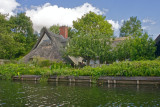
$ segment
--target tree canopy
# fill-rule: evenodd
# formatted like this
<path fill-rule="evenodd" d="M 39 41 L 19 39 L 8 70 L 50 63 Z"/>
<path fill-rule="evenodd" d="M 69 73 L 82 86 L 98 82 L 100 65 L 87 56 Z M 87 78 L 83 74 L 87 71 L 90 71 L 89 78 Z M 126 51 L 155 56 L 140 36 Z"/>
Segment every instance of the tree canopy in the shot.
<path fill-rule="evenodd" d="M 133 61 L 134 60 L 151 60 L 155 58 L 155 49 L 156 51 L 155 42 L 151 37 L 150 39 L 147 33 L 145 33 L 143 34 L 139 37 L 137 36 L 133 38 L 131 37 L 120 43 L 115 47 L 113 52 L 116 54 L 116 59 L 121 61 L 124 60 L 128 59 Z"/>
<path fill-rule="evenodd" d="M 33 24 L 29 17 L 26 16 L 25 13 L 20 13 L 15 16 L 11 16 L 10 20 L 9 20 L 12 26 L 11 27 L 12 31 L 17 34 L 17 38 L 16 36 L 15 38 L 18 42 L 25 43 L 25 46 L 26 52 L 30 51 L 30 50 L 33 46 L 37 40 L 38 36 L 32 32 L 34 31 L 32 25 L 33 27 Z"/>
<path fill-rule="evenodd" d="M 20 13 L 15 16 L 11 16 L 9 20 L 6 19 L 6 15 L 0 14 L 0 30 L 1 28 L 0 35 L 0 58 L 7 59 L 17 58 L 26 54 L 33 46 L 37 40 L 37 35 L 34 35 L 33 32 L 32 23 L 29 17 L 26 16 L 25 13 Z"/>
<path fill-rule="evenodd" d="M 87 60 L 87 64 L 89 64 L 89 62 L 92 58 L 94 60 L 99 59 L 102 63 L 106 61 L 106 59 L 109 59 L 109 52 L 111 48 L 111 44 L 110 37 L 114 36 L 113 35 L 112 25 L 110 24 L 106 21 L 104 16 L 95 14 L 96 13 L 90 12 L 88 13 L 81 17 L 83 18 L 76 20 L 78 21 L 73 21 L 73 26 L 75 30 L 76 28 L 76 35 L 78 36 L 75 36 L 71 39 L 67 48 L 67 54 L 73 56 L 77 57 L 78 56 L 82 57 Z"/>
<path fill-rule="evenodd" d="M 141 27 L 141 21 L 136 18 L 138 17 L 132 17 L 134 16 L 130 17 L 130 19 L 126 21 L 124 21 L 122 27 L 120 29 L 120 37 L 134 36 L 137 35 L 135 36 L 141 35 L 142 31 L 143 31 Z"/>
<path fill-rule="evenodd" d="M 76 33 L 85 35 L 90 34 L 92 36 L 97 35 L 95 36 L 100 35 L 104 35 L 108 37 L 114 36 L 113 35 L 113 31 L 112 26 L 109 22 L 108 24 L 108 21 L 104 19 L 107 17 L 101 15 L 97 15 L 97 14 L 93 12 L 90 12 L 86 14 L 77 20 L 75 21 L 73 21 L 73 28 L 75 28 L 78 32 Z"/>

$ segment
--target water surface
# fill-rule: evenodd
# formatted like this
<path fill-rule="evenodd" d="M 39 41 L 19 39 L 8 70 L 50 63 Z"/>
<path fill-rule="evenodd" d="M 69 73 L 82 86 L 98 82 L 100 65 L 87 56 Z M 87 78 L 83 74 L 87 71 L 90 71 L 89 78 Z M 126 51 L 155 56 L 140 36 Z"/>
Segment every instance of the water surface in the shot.
<path fill-rule="evenodd" d="M 0 80 L 0 106 L 9 107 L 24 107 L 22 106 L 31 107 L 62 107 L 60 106 L 67 107 L 103 107 L 114 106 L 121 107 L 132 106 L 130 107 L 137 106 L 143 106 L 141 107 L 148 106 L 156 107 L 160 106 L 160 86 L 158 85 L 116 85 L 102 84 L 104 85 L 99 84 L 79 83 L 58 83 L 52 82 L 54 83 L 38 83 L 29 81 L 23 82 L 8 81 L 4 81 Z"/>

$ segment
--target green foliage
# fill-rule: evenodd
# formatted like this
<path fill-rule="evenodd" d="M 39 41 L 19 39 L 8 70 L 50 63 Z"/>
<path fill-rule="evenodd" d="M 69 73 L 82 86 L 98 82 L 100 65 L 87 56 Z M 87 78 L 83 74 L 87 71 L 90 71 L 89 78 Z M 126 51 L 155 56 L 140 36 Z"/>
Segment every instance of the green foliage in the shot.
<path fill-rule="evenodd" d="M 49 67 L 52 63 L 52 61 L 39 57 L 35 57 L 34 56 L 33 61 L 29 62 L 35 66 L 44 67 Z"/>
<path fill-rule="evenodd" d="M 94 77 L 105 76 L 160 76 L 160 61 L 131 61 L 133 62 L 127 61 L 122 61 L 124 62 L 114 63 L 109 65 L 105 65 L 101 67 L 91 68 L 93 67 L 87 66 L 81 69 L 72 69 L 74 68 L 68 69 L 60 69 L 54 70 L 54 74 L 59 75 L 67 76 L 71 75 L 76 76 L 90 76 Z"/>
<path fill-rule="evenodd" d="M 141 23 L 140 20 L 137 19 L 137 17 L 132 17 L 134 16 L 130 17 L 130 18 L 128 21 L 124 21 L 122 27 L 120 29 L 120 36 L 122 37 L 133 36 L 137 35 L 135 36 L 141 35 L 142 31 L 143 31 L 141 27 Z"/>
<path fill-rule="evenodd" d="M 51 70 L 58 69 L 67 68 L 71 68 L 71 65 L 67 64 L 65 64 L 62 62 L 52 62 L 51 69 Z"/>
<path fill-rule="evenodd" d="M 131 58 L 130 57 L 130 50 L 129 52 L 131 45 L 132 47 L 130 40 L 131 42 L 131 38 L 129 39 L 130 38 L 127 39 L 116 45 L 117 46 L 113 48 L 113 53 L 115 56 L 115 60 L 123 61 L 123 60 Z"/>
<path fill-rule="evenodd" d="M 131 61 L 126 61 L 115 63 L 108 65 L 104 65 L 101 67 L 99 67 L 93 68 L 89 66 L 85 66 L 84 68 L 79 69 L 73 68 L 69 65 L 68 65 L 61 63 L 53 63 L 50 69 L 47 67 L 43 67 L 35 66 L 32 64 L 8 64 L 0 65 L 0 74 L 2 79 L 10 79 L 13 77 L 11 76 L 29 75 L 41 75 L 42 77 L 42 81 L 45 81 L 50 75 L 67 76 L 91 76 L 95 79 L 101 76 L 160 76 L 160 62 L 159 60 L 155 60 L 151 61 L 147 60 L 149 61 L 135 61 L 129 62 Z"/>
<path fill-rule="evenodd" d="M 71 38 L 75 37 L 77 35 L 76 32 L 77 34 L 76 30 L 70 27 L 68 27 L 68 37 Z"/>
<path fill-rule="evenodd" d="M 9 59 L 16 58 L 18 54 L 23 53 L 25 49 L 24 48 L 24 44 L 15 40 L 16 34 L 14 34 L 11 30 L 12 25 L 10 24 L 8 20 L 7 20 L 5 15 L 0 14 L 0 24 L 1 22 L 0 27 L 1 31 L 0 32 L 0 58 L 3 59 L 1 58 L 5 59 Z"/>
<path fill-rule="evenodd" d="M 13 39 L 11 35 L 7 34 L 6 35 L 2 34 L 0 36 L 0 58 L 6 59 L 10 59 L 15 58 L 17 54 L 22 53 L 23 53 L 24 49 L 25 50 L 22 43 L 17 42 Z"/>
<path fill-rule="evenodd" d="M 25 45 L 26 52 L 30 51 L 33 46 L 37 40 L 38 36 L 35 34 L 33 34 L 33 27 L 32 29 L 33 24 L 29 17 L 26 16 L 25 13 L 20 13 L 15 16 L 11 16 L 10 20 L 9 20 L 12 26 L 11 27 L 12 31 L 17 34 L 16 35 L 15 39 L 17 42 L 24 43 Z"/>
<path fill-rule="evenodd" d="M 109 60 L 110 55 L 111 43 L 108 39 L 104 38 L 103 39 L 99 38 L 95 38 L 88 36 L 78 36 L 80 37 L 75 37 L 71 39 L 68 46 L 67 47 L 66 53 L 71 56 L 73 56 L 78 57 L 78 56 L 82 57 L 88 61 L 89 64 L 89 60 L 94 59 L 94 60 L 99 59 L 102 63 L 107 60 Z"/>
<path fill-rule="evenodd" d="M 1 31 L 0 29 L 0 34 L 7 34 L 11 32 L 10 29 L 10 23 L 8 21 L 7 19 L 6 21 L 7 15 L 4 15 L 0 13 L 0 24 L 1 22 L 0 27 Z"/>
<path fill-rule="evenodd" d="M 53 25 L 48 29 L 55 34 L 59 34 L 60 32 L 59 28 L 61 27 L 58 25 Z"/>
<path fill-rule="evenodd" d="M 90 12 L 86 14 L 76 21 L 73 21 L 73 28 L 75 28 L 78 32 L 76 33 L 80 34 L 84 34 L 86 35 L 90 34 L 91 36 L 104 35 L 108 37 L 114 36 L 113 35 L 113 31 L 111 27 L 113 26 L 104 19 L 107 17 L 100 15 L 98 15 L 93 12 Z"/>
<path fill-rule="evenodd" d="M 129 59 L 133 61 L 134 60 L 151 60 L 155 58 L 155 52 L 156 48 L 155 46 L 155 42 L 150 38 L 149 37 L 147 33 L 146 33 L 141 36 L 140 37 L 136 36 L 133 38 L 131 37 L 120 43 L 115 47 L 113 52 L 116 54 L 116 59 L 120 60 L 121 61 L 127 59 Z"/>
<path fill-rule="evenodd" d="M 93 59 L 95 60 L 98 59 L 103 63 L 104 61 L 109 59 L 109 57 L 108 57 L 110 53 L 109 50 L 111 49 L 111 45 L 110 38 L 111 37 L 113 36 L 113 32 L 111 24 L 110 24 L 106 21 L 104 16 L 95 14 L 96 13 L 90 12 L 88 13 L 81 17 L 83 18 L 76 20 L 78 21 L 73 21 L 73 27 L 78 31 L 76 32 L 75 33 L 76 37 L 75 35 L 69 42 L 69 44 L 67 48 L 66 54 L 72 56 L 79 57 L 77 56 L 82 57 L 87 60 L 87 64 L 89 64 L 90 60 Z"/>
<path fill-rule="evenodd" d="M 1 65 L 0 68 L 0 75 L 2 75 L 3 79 L 11 79 L 12 76 L 27 75 L 47 75 L 45 74 L 49 75 L 51 74 L 51 73 L 50 69 L 46 68 L 35 67 L 34 65 L 28 64 L 3 64 L 5 65 Z"/>
<path fill-rule="evenodd" d="M 21 13 L 16 16 L 10 16 L 12 17 L 8 20 L 6 19 L 6 15 L 4 15 L 0 14 L 0 30 L 1 28 L 0 35 L 0 58 L 5 59 L 12 59 L 17 58 L 26 54 L 33 46 L 37 40 L 37 35 L 34 35 L 33 32 L 32 23 L 29 17 L 25 16 L 25 13 Z"/>
<path fill-rule="evenodd" d="M 155 60 L 160 61 L 160 56 L 155 59 Z"/>

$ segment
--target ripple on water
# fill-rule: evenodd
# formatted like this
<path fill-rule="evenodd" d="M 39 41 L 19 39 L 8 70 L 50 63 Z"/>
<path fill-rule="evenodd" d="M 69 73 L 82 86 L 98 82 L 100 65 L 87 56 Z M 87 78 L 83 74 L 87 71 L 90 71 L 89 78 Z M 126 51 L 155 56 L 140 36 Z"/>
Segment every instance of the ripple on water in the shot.
<path fill-rule="evenodd" d="M 3 84 L 1 82 L 0 95 L 0 106 L 4 105 L 8 107 L 13 106 L 21 106 L 38 107 L 67 106 L 71 106 L 75 107 L 82 106 L 82 107 L 89 106 L 91 107 L 95 106 L 99 107 L 108 106 L 147 106 L 145 105 L 152 106 L 159 106 L 160 104 L 159 99 L 160 101 L 160 91 L 159 93 L 160 88 L 158 87 L 159 88 L 152 86 L 139 86 L 139 90 L 137 92 L 137 86 L 128 86 L 128 84 L 125 88 L 125 85 L 116 87 L 112 87 L 112 85 L 109 87 L 105 86 L 105 85 L 100 87 L 96 86 L 83 85 L 79 85 L 73 84 L 75 85 L 71 86 L 66 83 L 52 84 L 44 84 L 46 85 L 39 84 L 25 83 L 25 82 L 16 84 L 18 83 L 13 82 L 11 85 L 9 82 L 9 84 L 4 81 Z"/>

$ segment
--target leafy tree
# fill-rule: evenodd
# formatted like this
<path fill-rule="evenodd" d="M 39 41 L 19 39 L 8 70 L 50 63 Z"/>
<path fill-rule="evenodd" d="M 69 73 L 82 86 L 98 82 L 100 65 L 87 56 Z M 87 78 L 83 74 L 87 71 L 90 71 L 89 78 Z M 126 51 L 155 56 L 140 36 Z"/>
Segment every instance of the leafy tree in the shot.
<path fill-rule="evenodd" d="M 4 15 L 0 14 L 0 30 L 1 28 L 0 35 L 0 58 L 10 59 L 15 58 L 17 58 L 21 56 L 26 54 L 33 46 L 37 40 L 37 35 L 33 34 L 32 22 L 31 21 L 29 17 L 25 16 L 25 13 L 21 13 L 14 16 L 10 16 L 12 17 L 8 20 L 6 20 L 6 15 Z"/>
<path fill-rule="evenodd" d="M 79 37 L 75 37 L 71 39 L 67 48 L 67 54 L 71 56 L 80 57 L 78 56 L 82 57 L 87 60 L 87 65 L 89 65 L 91 59 L 95 59 L 94 60 L 98 59 L 102 62 L 101 63 L 105 62 L 108 57 L 109 51 L 111 49 L 109 41 L 106 39 L 100 39 L 92 38 L 88 36 L 77 36 Z M 108 41 L 108 45 L 107 43 Z"/>
<path fill-rule="evenodd" d="M 10 20 L 10 24 L 12 25 L 11 27 L 12 31 L 16 34 L 15 39 L 16 41 L 21 43 L 25 44 L 25 46 L 26 52 L 30 51 L 30 50 L 33 46 L 37 40 L 38 36 L 37 35 L 33 33 L 33 29 L 32 26 L 33 26 L 32 22 L 29 17 L 26 16 L 25 13 L 20 13 L 15 16 L 11 16 Z"/>
<path fill-rule="evenodd" d="M 23 52 L 25 50 L 23 44 L 15 41 L 11 36 L 12 35 L 2 35 L 4 34 L 0 35 L 0 58 L 7 59 L 12 59 L 20 56 L 18 55 Z"/>
<path fill-rule="evenodd" d="M 4 15 L 0 14 L 0 24 L 1 22 L 0 27 L 1 31 L 0 32 L 0 58 L 7 59 L 15 58 L 18 54 L 18 53 L 22 53 L 24 50 L 23 44 L 19 43 L 20 42 L 15 41 L 14 36 L 15 38 L 15 34 L 11 31 L 11 27 L 12 25 L 8 22 L 10 21 L 6 20 L 6 15 Z"/>
<path fill-rule="evenodd" d="M 98 15 L 93 12 L 90 12 L 86 14 L 76 21 L 73 21 L 73 28 L 75 28 L 78 32 L 76 33 L 81 34 L 90 34 L 92 36 L 97 35 L 95 36 L 100 35 L 104 35 L 108 37 L 109 37 L 113 36 L 113 32 L 112 25 L 105 20 L 106 17 L 101 15 Z"/>
<path fill-rule="evenodd" d="M 125 37 L 130 36 L 130 39 L 125 41 L 124 41 L 118 45 L 117 46 L 114 50 L 115 50 L 117 55 L 116 54 L 117 59 L 122 60 L 128 59 L 133 60 L 139 60 L 148 59 L 152 59 L 156 56 L 154 55 L 155 51 L 155 42 L 150 38 L 149 37 L 147 33 L 143 33 L 143 29 L 141 28 L 141 24 L 140 20 L 137 19 L 137 17 L 129 17 L 131 18 L 127 21 L 124 21 L 122 26 L 120 30 L 120 35 L 121 37 Z"/>
<path fill-rule="evenodd" d="M 88 13 L 81 17 L 83 18 L 76 20 L 78 21 L 73 21 L 73 25 L 74 29 L 76 29 L 75 36 L 71 39 L 67 48 L 67 53 L 68 55 L 78 57 L 78 56 L 82 57 L 87 60 L 87 63 L 88 65 L 91 59 L 97 60 L 95 59 L 99 59 L 101 63 L 104 63 L 109 57 L 111 46 L 110 36 L 111 37 L 113 36 L 113 32 L 111 24 L 108 23 L 102 15 L 98 15 L 92 12 L 90 12 Z"/>
<path fill-rule="evenodd" d="M 73 38 L 74 37 L 78 35 L 75 33 L 77 33 L 75 29 L 71 27 L 68 27 L 68 36 L 69 38 Z"/>
<path fill-rule="evenodd" d="M 150 60 L 155 58 L 155 49 L 156 51 L 155 43 L 152 39 L 151 37 L 150 39 L 147 33 L 145 33 L 140 36 L 141 37 L 135 36 L 134 38 L 130 37 L 130 38 L 124 41 L 117 45 L 118 46 L 114 48 L 115 53 L 116 55 L 116 59 L 120 60 L 121 61 L 126 59 L 135 60 Z"/>
<path fill-rule="evenodd" d="M 139 60 L 148 59 L 150 60 L 155 58 L 155 49 L 156 51 L 155 42 L 151 37 L 150 39 L 147 33 L 145 33 L 141 36 L 143 37 L 137 37 L 131 41 L 131 45 L 132 45 L 130 49 L 131 49 L 131 55 L 130 53 L 131 60 Z"/>
<path fill-rule="evenodd" d="M 4 15 L 0 13 L 0 34 L 6 34 L 10 32 L 11 32 L 10 29 L 11 28 L 9 23 L 6 19 L 7 15 Z"/>
<path fill-rule="evenodd" d="M 133 36 L 137 35 L 135 36 L 140 36 L 141 35 L 143 30 L 142 31 L 141 25 L 141 21 L 136 18 L 138 17 L 129 17 L 131 18 L 127 21 L 124 21 L 122 27 L 120 29 L 120 36 L 122 37 Z"/>

